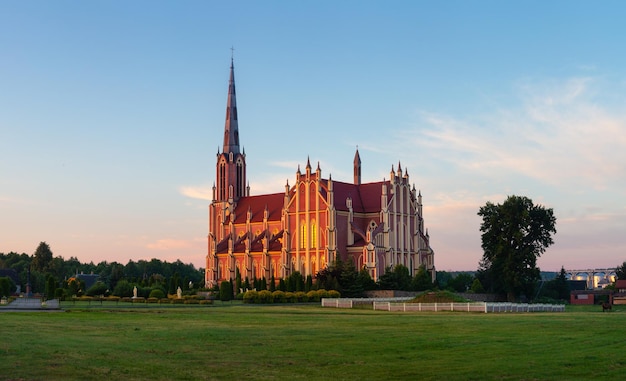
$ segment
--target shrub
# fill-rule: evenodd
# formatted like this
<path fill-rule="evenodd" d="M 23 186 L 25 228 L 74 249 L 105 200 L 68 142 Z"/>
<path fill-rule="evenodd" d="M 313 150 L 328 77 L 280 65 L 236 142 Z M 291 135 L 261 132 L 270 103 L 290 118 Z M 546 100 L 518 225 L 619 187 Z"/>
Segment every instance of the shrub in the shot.
<path fill-rule="evenodd" d="M 243 295 L 243 299 L 244 303 L 256 303 L 258 298 L 258 294 L 257 291 L 251 290 L 250 291 L 246 291 L 246 292 L 242 294 L 241 293 L 238 295 Z"/>
<path fill-rule="evenodd" d="M 160 299 L 165 297 L 165 293 L 160 289 L 159 288 L 155 288 L 154 290 L 153 288 L 149 295 L 149 299 L 155 298 L 153 299 Z"/>
<path fill-rule="evenodd" d="M 321 301 L 322 298 L 329 298 L 329 291 L 324 289 L 320 289 L 316 291 L 318 297 L 318 301 Z"/>
<path fill-rule="evenodd" d="M 306 295 L 308 299 L 308 301 L 313 302 L 319 302 L 319 297 L 317 292 L 315 291 L 308 291 Z"/>
<path fill-rule="evenodd" d="M 267 290 L 263 290 L 258 292 L 258 296 L 257 297 L 259 302 L 267 304 L 268 303 L 272 303 L 273 301 L 271 292 Z"/>
<path fill-rule="evenodd" d="M 297 299 L 294 293 L 292 292 L 285 292 L 285 301 L 288 302 L 293 303 L 297 302 Z"/>
<path fill-rule="evenodd" d="M 272 298 L 275 304 L 276 303 L 284 303 L 286 300 L 285 296 L 285 292 L 279 290 L 275 290 L 277 291 L 272 292 Z"/>
<path fill-rule="evenodd" d="M 121 280 L 119 281 L 118 281 L 113 291 L 113 295 L 119 296 L 122 297 L 129 297 L 133 296 L 133 285 L 132 285 L 126 280 Z"/>
<path fill-rule="evenodd" d="M 328 298 L 339 298 L 341 296 L 339 292 L 335 290 L 331 290 L 329 291 L 328 292 Z"/>
<path fill-rule="evenodd" d="M 107 295 L 108 293 L 108 288 L 106 284 L 100 281 L 97 281 L 94 285 L 89 288 L 85 293 L 87 296 L 92 296 Z"/>
<path fill-rule="evenodd" d="M 222 301 L 229 301 L 233 299 L 233 291 L 231 283 L 228 281 L 222 281 L 220 284 L 220 289 L 219 294 L 221 302 Z"/>
<path fill-rule="evenodd" d="M 298 291 L 296 292 L 295 293 L 295 297 L 298 303 L 299 302 L 308 302 L 308 298 L 306 293 L 302 291 Z"/>

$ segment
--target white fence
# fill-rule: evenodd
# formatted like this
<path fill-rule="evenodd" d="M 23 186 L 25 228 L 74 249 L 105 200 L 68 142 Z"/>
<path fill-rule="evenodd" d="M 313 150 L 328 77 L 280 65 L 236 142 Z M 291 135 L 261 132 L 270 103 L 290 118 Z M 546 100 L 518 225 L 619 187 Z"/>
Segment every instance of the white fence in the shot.
<path fill-rule="evenodd" d="M 565 309 L 565 305 L 540 304 L 506 303 L 477 302 L 459 303 L 402 303 L 390 301 L 383 301 L 377 300 L 371 300 L 374 310 L 378 310 L 404 312 L 431 312 L 450 311 L 491 313 L 498 312 L 563 312 Z M 322 298 L 322 307 L 348 308 L 352 308 L 354 304 L 364 304 L 362 299 L 334 298 Z"/>

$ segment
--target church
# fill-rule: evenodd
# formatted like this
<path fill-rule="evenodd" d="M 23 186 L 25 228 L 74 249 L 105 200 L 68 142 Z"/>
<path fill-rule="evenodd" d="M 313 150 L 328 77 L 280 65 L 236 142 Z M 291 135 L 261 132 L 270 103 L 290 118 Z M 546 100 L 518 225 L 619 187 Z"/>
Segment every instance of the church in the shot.
<path fill-rule="evenodd" d="M 387 267 L 401 264 L 407 267 L 413 277 L 422 265 L 435 277 L 434 252 L 430 246 L 428 231 L 424 227 L 422 196 L 409 181 L 408 171 L 398 164 L 396 169 L 392 164 L 389 179 L 370 183 L 361 183 L 361 159 L 357 148 L 353 163 L 353 182 L 334 181 L 330 174 L 324 179 L 319 163 L 314 170 L 308 159 L 303 172 L 298 165 L 293 184 L 286 183 L 284 189 L 276 193 L 251 196 L 246 180 L 246 153 L 240 147 L 233 62 L 231 58 L 222 153 L 217 153 L 216 174 L 209 214 L 208 250 L 206 261 L 205 283 L 208 288 L 217 285 L 223 280 L 235 279 L 237 269 L 242 278 L 257 279 L 285 278 L 296 271 L 313 277 L 338 258 L 345 262 L 352 260 L 358 269 L 366 268 L 374 280 L 378 280 Z"/>

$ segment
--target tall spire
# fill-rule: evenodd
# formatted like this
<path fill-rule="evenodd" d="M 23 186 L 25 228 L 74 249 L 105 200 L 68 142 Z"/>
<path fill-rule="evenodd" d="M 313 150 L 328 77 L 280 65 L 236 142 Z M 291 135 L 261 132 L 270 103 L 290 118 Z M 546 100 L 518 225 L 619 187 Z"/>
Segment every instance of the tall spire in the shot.
<path fill-rule="evenodd" d="M 360 185 L 361 183 L 361 161 L 358 149 L 358 145 L 356 151 L 354 158 L 353 164 L 354 180 L 354 184 L 356 185 Z"/>
<path fill-rule="evenodd" d="M 231 200 L 237 202 L 241 197 L 245 197 L 249 195 L 249 189 L 246 185 L 246 172 L 245 151 L 241 154 L 240 149 L 237 114 L 233 56 L 231 56 L 230 75 L 228 93 L 223 141 L 223 152 L 217 154 L 217 178 L 216 201 L 224 202 Z"/>
<path fill-rule="evenodd" d="M 236 97 L 234 73 L 234 60 L 232 54 L 231 57 L 230 75 L 226 111 L 226 118 L 224 132 L 223 152 L 237 154 L 239 153 L 239 142 L 238 123 L 237 112 Z"/>

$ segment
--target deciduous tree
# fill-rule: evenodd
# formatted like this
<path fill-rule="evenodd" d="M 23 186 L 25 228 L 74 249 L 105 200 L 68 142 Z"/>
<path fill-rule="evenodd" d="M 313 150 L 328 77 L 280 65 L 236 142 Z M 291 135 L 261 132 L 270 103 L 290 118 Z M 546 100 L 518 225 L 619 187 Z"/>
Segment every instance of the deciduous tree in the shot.
<path fill-rule="evenodd" d="M 40 242 L 40 243 L 35 252 L 33 258 L 32 264 L 33 270 L 43 273 L 48 271 L 53 258 L 53 254 L 49 246 L 46 242 Z"/>
<path fill-rule="evenodd" d="M 540 279 L 540 272 L 536 265 L 537 258 L 553 243 L 552 235 L 556 233 L 556 220 L 552 209 L 538 205 L 534 205 L 531 199 L 521 196 L 509 196 L 502 205 L 489 202 L 479 210 L 478 215 L 482 217 L 481 227 L 483 255 L 480 271 L 486 272 L 491 282 L 491 291 L 506 294 L 509 301 L 513 301 L 522 293 L 530 295 L 536 281 Z"/>

